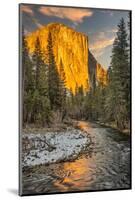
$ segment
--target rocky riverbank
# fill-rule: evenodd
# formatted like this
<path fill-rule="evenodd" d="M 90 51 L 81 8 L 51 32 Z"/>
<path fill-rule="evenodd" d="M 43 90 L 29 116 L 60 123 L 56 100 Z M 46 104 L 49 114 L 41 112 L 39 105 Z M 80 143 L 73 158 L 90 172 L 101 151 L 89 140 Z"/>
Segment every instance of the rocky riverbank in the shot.
<path fill-rule="evenodd" d="M 37 166 L 35 165 L 48 164 L 55 163 L 72 160 L 78 157 L 78 156 L 82 151 L 86 149 L 88 145 L 90 145 L 91 140 L 85 132 L 78 129 L 72 128 L 70 127 L 66 129 L 66 130 L 58 132 L 59 131 L 49 132 L 43 132 L 45 131 L 39 132 L 41 131 L 36 130 L 36 132 L 32 132 L 32 130 L 28 133 L 23 133 L 22 138 L 22 145 L 23 149 L 22 156 L 22 166 L 24 167 Z"/>

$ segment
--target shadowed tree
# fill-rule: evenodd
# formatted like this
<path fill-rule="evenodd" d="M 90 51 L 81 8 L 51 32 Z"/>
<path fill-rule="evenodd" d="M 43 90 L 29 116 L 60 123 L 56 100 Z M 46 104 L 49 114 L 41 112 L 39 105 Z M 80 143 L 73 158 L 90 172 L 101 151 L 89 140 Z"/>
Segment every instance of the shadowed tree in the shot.
<path fill-rule="evenodd" d="M 114 120 L 118 128 L 122 129 L 127 127 L 128 122 L 129 118 L 128 114 L 129 110 L 128 105 L 128 97 L 130 92 L 129 88 L 130 82 L 130 72 L 129 68 L 130 68 L 129 64 L 128 51 L 128 41 L 126 29 L 126 27 L 123 17 L 118 25 L 118 31 L 113 45 L 112 56 L 109 79 L 108 91 L 108 95 L 106 99 L 106 111 L 107 115 L 111 114 L 108 117 L 112 120 Z"/>
<path fill-rule="evenodd" d="M 32 111 L 33 104 L 32 97 L 34 89 L 34 82 L 33 69 L 33 65 L 29 55 L 29 51 L 25 35 L 24 34 L 24 30 L 22 33 L 22 92 L 23 110 L 23 125 L 31 121 Z"/>
<path fill-rule="evenodd" d="M 51 33 L 48 34 L 47 56 L 48 60 L 47 59 L 48 69 L 48 90 L 50 102 L 51 108 L 52 109 L 56 110 L 60 108 L 60 79 L 57 68 L 54 55 L 53 50 L 53 43 Z"/>
<path fill-rule="evenodd" d="M 48 88 L 48 66 L 45 62 L 44 56 L 42 50 L 41 52 L 41 47 L 40 42 L 38 37 L 36 41 L 35 47 L 32 58 L 33 59 L 35 74 L 35 89 L 33 98 L 34 102 L 34 107 L 33 116 L 36 121 L 44 126 L 46 122 L 48 124 L 50 120 L 49 119 L 51 114 L 50 109 L 50 104 Z"/>

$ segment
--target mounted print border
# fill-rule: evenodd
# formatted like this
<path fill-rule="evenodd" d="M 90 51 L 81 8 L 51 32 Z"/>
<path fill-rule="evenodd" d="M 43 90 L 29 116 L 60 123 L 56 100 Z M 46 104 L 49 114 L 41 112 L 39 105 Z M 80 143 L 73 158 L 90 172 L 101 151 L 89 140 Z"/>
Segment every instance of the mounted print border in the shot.
<path fill-rule="evenodd" d="M 131 27 L 132 23 L 132 10 L 124 10 L 96 8 L 47 5 L 35 4 L 19 4 L 19 195 L 23 196 L 28 195 L 54 194 L 65 193 L 119 190 L 124 190 L 131 189 L 131 160 L 132 156 L 131 117 L 131 87 L 132 61 L 131 57 L 132 45 L 132 32 Z"/>

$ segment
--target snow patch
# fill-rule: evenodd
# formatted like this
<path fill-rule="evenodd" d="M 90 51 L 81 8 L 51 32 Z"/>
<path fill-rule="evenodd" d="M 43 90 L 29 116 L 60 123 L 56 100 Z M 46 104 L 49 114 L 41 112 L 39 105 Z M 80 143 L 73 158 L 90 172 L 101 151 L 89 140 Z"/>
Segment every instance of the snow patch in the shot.
<path fill-rule="evenodd" d="M 26 166 L 32 166 L 42 164 L 48 164 L 76 158 L 81 151 L 86 148 L 86 146 L 90 143 L 90 139 L 87 136 L 87 134 L 79 130 L 73 129 L 73 130 L 62 132 L 48 132 L 44 134 L 31 134 L 33 133 L 27 134 L 23 134 L 22 140 L 23 142 L 23 150 L 22 161 L 23 167 Z"/>

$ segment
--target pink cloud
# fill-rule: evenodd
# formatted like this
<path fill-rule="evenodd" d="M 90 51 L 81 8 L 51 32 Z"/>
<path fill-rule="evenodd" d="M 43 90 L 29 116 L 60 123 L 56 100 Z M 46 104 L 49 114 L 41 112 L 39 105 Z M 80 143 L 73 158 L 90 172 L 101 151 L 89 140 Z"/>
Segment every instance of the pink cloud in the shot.
<path fill-rule="evenodd" d="M 103 49 L 113 44 L 115 38 L 114 37 L 110 39 L 107 39 L 109 38 L 103 39 L 100 41 L 95 42 L 91 47 L 91 50 L 96 50 Z"/>
<path fill-rule="evenodd" d="M 29 6 L 25 5 L 21 5 L 21 11 L 29 14 L 32 16 L 34 15 L 33 11 Z"/>
<path fill-rule="evenodd" d="M 84 17 L 89 17 L 93 15 L 93 12 L 91 10 L 87 9 L 82 9 L 68 8 L 64 8 L 50 7 L 46 7 L 42 6 L 39 8 L 39 12 L 43 14 L 43 15 L 52 16 L 58 17 L 63 19 L 65 18 L 70 20 L 74 22 L 80 23 L 82 22 Z"/>
<path fill-rule="evenodd" d="M 101 56 L 103 55 L 104 51 L 105 48 L 110 46 L 113 45 L 113 44 L 115 37 L 111 37 L 113 38 L 106 38 L 98 39 L 100 40 L 93 43 L 94 44 L 89 45 L 89 48 L 94 55 L 97 59 Z"/>

